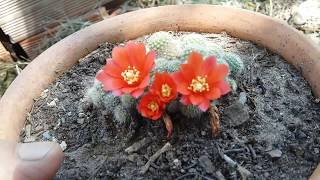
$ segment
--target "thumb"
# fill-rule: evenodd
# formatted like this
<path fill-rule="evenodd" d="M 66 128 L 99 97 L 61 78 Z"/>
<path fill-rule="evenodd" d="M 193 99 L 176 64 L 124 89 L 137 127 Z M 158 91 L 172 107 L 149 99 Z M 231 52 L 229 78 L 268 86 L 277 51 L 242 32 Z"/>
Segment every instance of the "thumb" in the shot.
<path fill-rule="evenodd" d="M 61 148 L 58 143 L 48 142 L 36 142 L 34 143 L 18 144 L 16 147 L 16 167 L 13 175 L 14 179 L 28 179 L 32 180 L 45 179 L 52 179 L 58 170 L 60 166 L 63 159 L 63 153 Z"/>

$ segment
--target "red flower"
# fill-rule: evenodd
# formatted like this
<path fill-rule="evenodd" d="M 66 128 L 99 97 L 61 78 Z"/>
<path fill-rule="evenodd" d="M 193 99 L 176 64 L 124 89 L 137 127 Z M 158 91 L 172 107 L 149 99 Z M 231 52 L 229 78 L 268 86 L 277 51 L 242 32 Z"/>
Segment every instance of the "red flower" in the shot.
<path fill-rule="evenodd" d="M 105 91 L 112 91 L 114 95 L 119 96 L 125 93 L 130 93 L 133 97 L 137 98 L 144 92 L 144 88 L 148 85 L 150 78 L 149 74 L 154 65 L 155 54 L 156 53 L 152 51 L 146 54 L 146 50 L 144 44 L 140 43 L 129 42 L 123 47 L 115 47 L 112 52 L 112 58 L 103 68 L 98 74 L 96 79 L 102 82 Z"/>
<path fill-rule="evenodd" d="M 166 72 L 162 73 L 155 73 L 155 78 L 154 82 L 151 87 L 150 90 L 151 93 L 158 95 L 158 96 L 162 102 L 166 103 L 170 103 L 169 102 L 177 97 L 177 88 L 175 83 L 172 77 Z"/>
<path fill-rule="evenodd" d="M 177 86 L 177 91 L 182 94 L 181 102 L 186 105 L 191 104 L 199 106 L 202 111 L 206 111 L 210 105 L 210 100 L 214 100 L 219 98 L 223 95 L 227 94 L 230 90 L 228 83 L 224 80 L 228 73 L 228 66 L 224 64 L 216 64 L 216 58 L 213 56 L 207 57 L 204 62 L 202 55 L 196 52 L 192 52 L 189 56 L 187 64 L 182 64 L 180 67 L 180 71 L 173 74 L 173 77 L 176 82 Z"/>
<path fill-rule="evenodd" d="M 149 118 L 153 120 L 157 120 L 161 117 L 165 107 L 166 106 L 162 103 L 157 95 L 150 93 L 147 94 L 141 98 L 140 102 L 137 107 L 138 111 L 140 112 L 143 117 Z"/>

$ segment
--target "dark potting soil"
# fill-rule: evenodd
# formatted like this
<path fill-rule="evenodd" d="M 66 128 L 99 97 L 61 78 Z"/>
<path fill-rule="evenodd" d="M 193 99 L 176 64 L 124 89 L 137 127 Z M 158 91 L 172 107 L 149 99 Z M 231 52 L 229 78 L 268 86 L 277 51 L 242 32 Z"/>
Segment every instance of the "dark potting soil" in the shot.
<path fill-rule="evenodd" d="M 320 106 L 315 101 L 308 84 L 294 67 L 288 64 L 278 55 L 272 53 L 264 48 L 249 42 L 230 37 L 225 34 L 209 34 L 208 37 L 226 50 L 236 53 L 241 56 L 245 64 L 245 69 L 242 74 L 237 77 L 238 90 L 222 98 L 220 106 L 222 132 L 218 138 L 212 138 L 210 125 L 207 119 L 188 119 L 179 114 L 172 115 L 174 126 L 174 133 L 171 139 L 167 140 L 164 124 L 160 121 L 155 123 L 143 121 L 141 128 L 136 120 L 125 126 L 119 126 L 114 123 L 112 116 L 100 109 L 95 108 L 85 100 L 86 91 L 92 84 L 96 73 L 103 65 L 114 46 L 110 44 L 103 45 L 86 57 L 80 60 L 78 64 L 52 84 L 35 102 L 34 106 L 28 117 L 28 123 L 22 134 L 22 141 L 49 140 L 66 143 L 65 160 L 55 179 L 62 179 L 216 179 L 224 177 L 228 179 L 241 179 L 243 175 L 237 168 L 230 163 L 230 159 L 253 174 L 248 179 L 307 179 L 315 168 L 320 159 L 320 130 L 319 126 Z M 144 175 L 140 172 L 151 156 L 163 147 L 167 142 L 171 144 L 170 148 L 156 159 Z M 140 143 L 141 147 L 135 152 L 129 154 L 124 150 L 135 143 Z M 244 105 L 238 102 L 241 95 L 240 101 L 246 100 Z"/>

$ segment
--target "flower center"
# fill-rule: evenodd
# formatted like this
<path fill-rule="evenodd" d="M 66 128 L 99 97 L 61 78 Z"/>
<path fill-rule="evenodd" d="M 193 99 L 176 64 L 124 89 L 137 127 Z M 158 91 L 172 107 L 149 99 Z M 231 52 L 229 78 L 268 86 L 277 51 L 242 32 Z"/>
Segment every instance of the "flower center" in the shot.
<path fill-rule="evenodd" d="M 159 105 L 153 101 L 149 103 L 147 107 L 149 107 L 147 108 L 153 112 L 157 111 L 159 107 Z"/>
<path fill-rule="evenodd" d="M 138 81 L 139 79 L 140 70 L 139 72 L 135 67 L 136 66 L 130 67 L 132 66 L 128 66 L 128 68 L 124 71 L 121 73 L 122 78 L 123 76 L 124 81 L 125 81 L 130 85 Z"/>
<path fill-rule="evenodd" d="M 195 78 L 193 78 L 191 83 L 188 88 L 190 90 L 191 90 L 196 93 L 200 92 L 200 93 L 204 91 L 209 91 L 209 85 L 206 81 L 207 76 L 201 77 L 203 76 L 198 76 Z"/>
<path fill-rule="evenodd" d="M 170 86 L 167 84 L 163 84 L 161 88 L 161 93 L 163 97 L 169 97 L 171 94 L 172 87 L 171 89 Z"/>

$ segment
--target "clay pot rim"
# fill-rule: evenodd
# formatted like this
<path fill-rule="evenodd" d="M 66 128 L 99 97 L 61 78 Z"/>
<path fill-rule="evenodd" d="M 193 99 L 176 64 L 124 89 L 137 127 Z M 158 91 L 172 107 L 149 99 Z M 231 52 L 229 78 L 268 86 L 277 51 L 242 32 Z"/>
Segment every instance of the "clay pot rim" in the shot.
<path fill-rule="evenodd" d="M 320 97 L 320 83 L 316 80 L 320 73 L 320 49 L 300 32 L 287 25 L 286 23 L 261 14 L 241 9 L 214 5 L 177 5 L 175 6 L 164 6 L 140 10 L 116 16 L 90 26 L 69 36 L 48 49 L 32 61 L 22 72 L 10 86 L 3 96 L 0 102 L 0 139 L 13 140 L 18 142 L 18 137 L 27 115 L 33 104 L 33 99 L 39 97 L 40 93 L 50 85 L 58 76 L 72 67 L 79 59 L 95 49 L 100 44 L 107 41 L 112 42 L 120 42 L 126 40 L 133 39 L 142 35 L 162 30 L 181 31 L 208 32 L 216 33 L 224 31 L 232 36 L 246 40 L 250 40 L 269 48 L 284 57 L 288 62 L 293 64 L 300 70 L 311 86 L 315 95 Z"/>

